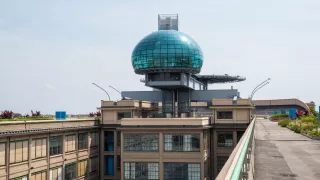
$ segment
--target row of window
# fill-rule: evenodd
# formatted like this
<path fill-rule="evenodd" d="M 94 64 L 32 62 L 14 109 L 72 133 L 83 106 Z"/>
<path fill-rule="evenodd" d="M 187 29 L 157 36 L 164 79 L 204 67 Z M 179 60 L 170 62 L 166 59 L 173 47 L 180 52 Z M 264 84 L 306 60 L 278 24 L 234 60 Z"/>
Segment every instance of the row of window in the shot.
<path fill-rule="evenodd" d="M 200 164 L 178 163 L 164 163 L 164 180 L 200 180 L 201 176 Z M 124 179 L 127 180 L 133 180 L 137 179 L 142 180 L 158 180 L 159 178 L 159 163 L 155 163 L 135 162 L 128 162 L 124 163 Z"/>
<path fill-rule="evenodd" d="M 200 134 L 164 134 L 164 151 L 169 152 L 199 152 L 200 150 Z M 155 151 L 159 151 L 159 134 L 124 134 L 124 151 Z"/>
<path fill-rule="evenodd" d="M 63 135 L 55 136 L 50 136 L 49 141 L 49 156 L 60 154 L 62 154 L 63 146 L 64 145 L 64 151 L 67 152 L 76 151 L 76 134 L 66 135 L 64 143 L 63 143 Z M 11 163 L 15 163 L 27 161 L 29 157 L 29 139 L 24 139 L 26 140 L 11 141 L 9 144 L 10 153 L 10 157 L 9 162 Z M 37 138 L 31 140 L 31 159 L 43 158 L 47 156 L 47 138 Z M 78 148 L 79 150 L 88 148 L 88 133 L 78 133 Z M 0 166 L 5 166 L 6 146 L 6 142 L 0 142 Z M 90 134 L 90 147 L 98 146 L 98 140 L 99 140 L 97 131 Z"/>
<path fill-rule="evenodd" d="M 76 162 L 71 163 L 67 164 L 64 166 L 65 170 L 63 175 L 62 170 L 62 166 L 51 168 L 48 175 L 47 170 L 34 173 L 31 174 L 31 180 L 47 180 L 47 177 L 50 173 L 49 180 L 57 180 L 62 179 L 63 176 L 65 180 L 72 180 L 85 176 L 89 173 L 93 173 L 98 171 L 98 157 L 92 157 L 91 159 L 90 157 L 89 166 L 88 163 L 88 159 L 80 160 L 76 166 Z M 9 180 L 28 180 L 28 176 L 22 176 L 15 178 Z M 77 169 L 76 168 L 77 165 Z M 76 173 L 77 170 L 77 174 Z"/>

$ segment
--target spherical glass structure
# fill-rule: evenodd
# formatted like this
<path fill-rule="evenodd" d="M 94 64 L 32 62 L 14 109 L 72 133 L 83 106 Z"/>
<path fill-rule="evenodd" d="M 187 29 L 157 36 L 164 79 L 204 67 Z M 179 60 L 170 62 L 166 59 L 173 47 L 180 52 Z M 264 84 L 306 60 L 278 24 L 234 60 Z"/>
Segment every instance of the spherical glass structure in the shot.
<path fill-rule="evenodd" d="M 141 40 L 136 46 L 132 54 L 132 64 L 135 72 L 139 74 L 143 74 L 149 72 L 160 72 L 158 71 L 167 72 L 180 72 L 199 73 L 203 63 L 203 55 L 201 50 L 199 46 L 192 38 L 185 34 L 181 32 L 173 30 L 160 30 L 150 34 Z"/>

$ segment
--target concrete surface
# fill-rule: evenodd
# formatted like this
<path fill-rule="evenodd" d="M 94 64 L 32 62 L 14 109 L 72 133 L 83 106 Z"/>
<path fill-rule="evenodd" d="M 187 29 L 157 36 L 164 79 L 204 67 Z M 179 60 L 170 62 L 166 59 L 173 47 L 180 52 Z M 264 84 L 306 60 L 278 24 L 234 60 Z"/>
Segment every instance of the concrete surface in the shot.
<path fill-rule="evenodd" d="M 255 127 L 255 174 L 254 179 L 261 180 L 267 180 L 271 179 L 280 180 L 320 180 L 320 141 L 312 140 L 302 135 L 295 133 L 289 129 L 280 127 L 277 123 L 266 119 L 257 119 Z"/>

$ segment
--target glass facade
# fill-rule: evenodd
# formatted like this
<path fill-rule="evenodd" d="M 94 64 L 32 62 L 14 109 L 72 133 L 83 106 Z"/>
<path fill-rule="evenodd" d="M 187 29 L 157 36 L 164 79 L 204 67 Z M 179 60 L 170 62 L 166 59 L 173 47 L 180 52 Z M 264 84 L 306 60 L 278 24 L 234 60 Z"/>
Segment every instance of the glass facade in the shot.
<path fill-rule="evenodd" d="M 158 180 L 159 178 L 159 164 L 157 163 L 151 163 L 133 162 L 131 163 L 124 163 L 124 179 L 127 180 Z"/>
<path fill-rule="evenodd" d="M 196 164 L 180 163 L 164 163 L 164 180 L 200 180 L 201 177 L 200 164 Z"/>
<path fill-rule="evenodd" d="M 200 150 L 200 135 L 198 134 L 165 134 L 164 137 L 164 150 L 168 152 L 172 151 L 179 152 L 199 152 Z"/>
<path fill-rule="evenodd" d="M 158 68 L 175 69 L 179 68 L 188 69 L 194 69 L 199 73 L 203 63 L 203 55 L 201 50 L 199 46 L 192 38 L 185 34 L 181 32 L 173 30 L 159 30 L 161 31 L 154 32 L 142 39 L 136 46 L 132 54 L 132 64 L 135 70 L 140 70 Z"/>
<path fill-rule="evenodd" d="M 158 151 L 159 141 L 159 135 L 157 134 L 124 134 L 124 151 Z"/>

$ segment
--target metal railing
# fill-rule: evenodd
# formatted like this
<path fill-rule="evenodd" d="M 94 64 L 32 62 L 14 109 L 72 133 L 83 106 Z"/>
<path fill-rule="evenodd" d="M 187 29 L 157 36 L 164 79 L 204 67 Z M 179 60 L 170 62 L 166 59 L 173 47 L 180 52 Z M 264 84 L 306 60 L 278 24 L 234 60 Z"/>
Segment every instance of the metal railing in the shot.
<path fill-rule="evenodd" d="M 254 142 L 255 144 L 254 137 L 254 129 L 256 118 L 254 118 L 252 122 L 250 124 L 239 142 L 235 148 L 227 161 L 218 175 L 216 179 L 217 180 L 243 180 L 254 179 L 253 174 L 254 176 Z"/>

